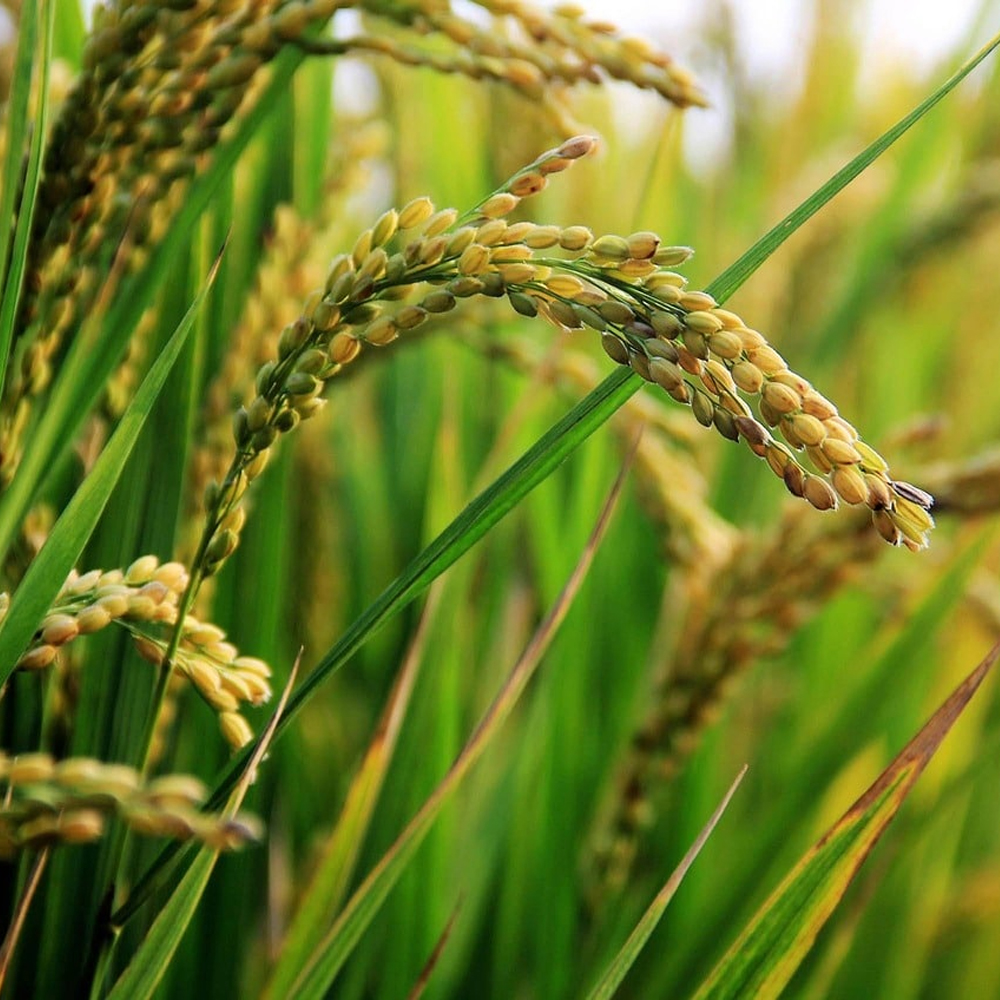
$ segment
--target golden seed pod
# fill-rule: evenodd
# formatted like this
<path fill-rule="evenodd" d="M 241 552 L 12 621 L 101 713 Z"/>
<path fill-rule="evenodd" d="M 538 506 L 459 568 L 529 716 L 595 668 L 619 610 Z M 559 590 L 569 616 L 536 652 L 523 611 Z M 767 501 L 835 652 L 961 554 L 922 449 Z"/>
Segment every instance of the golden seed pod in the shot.
<path fill-rule="evenodd" d="M 479 215 L 487 219 L 500 219 L 510 213 L 518 205 L 520 198 L 509 192 L 500 192 L 487 199 L 478 209 Z M 479 235 L 480 243 L 483 240 Z"/>
<path fill-rule="evenodd" d="M 449 258 L 459 256 L 471 245 L 476 241 L 477 231 L 476 227 L 465 226 L 453 233 L 448 240 L 447 248 L 445 256 Z"/>
<path fill-rule="evenodd" d="M 629 235 L 626 240 L 630 258 L 637 260 L 648 260 L 652 258 L 659 248 L 661 241 L 659 236 L 655 232 L 641 231 Z"/>
<path fill-rule="evenodd" d="M 891 515 L 886 508 L 873 510 L 872 517 L 873 524 L 877 531 L 883 539 L 893 545 L 897 546 L 901 544 L 902 540 L 902 534 L 895 524 Z"/>
<path fill-rule="evenodd" d="M 508 192 L 520 199 L 532 196 L 542 191 L 547 185 L 547 179 L 542 172 L 530 171 L 514 178 L 508 188 Z"/>
<path fill-rule="evenodd" d="M 254 737 L 253 731 L 248 722 L 236 711 L 224 711 L 219 716 L 219 725 L 226 742 L 235 750 L 241 749 L 252 741 Z"/>
<path fill-rule="evenodd" d="M 602 333 L 601 338 L 601 344 L 607 355 L 616 363 L 624 365 L 629 363 L 629 353 L 627 347 L 619 337 L 609 333 Z M 580 307 L 584 310 L 591 311 L 586 307 Z M 581 315 L 585 322 L 587 322 L 586 317 Z"/>
<path fill-rule="evenodd" d="M 785 483 L 786 487 L 792 495 L 799 497 L 804 497 L 808 476 L 799 464 L 789 457 L 789 460 L 785 466 L 782 476 Z"/>
<path fill-rule="evenodd" d="M 743 346 L 744 350 L 749 351 L 755 350 L 763 347 L 768 346 L 764 337 L 756 330 L 744 327 L 738 327 L 733 331 L 739 336 Z"/>
<path fill-rule="evenodd" d="M 61 645 L 75 638 L 79 633 L 79 627 L 75 618 L 69 614 L 58 613 L 47 616 L 41 623 L 41 641 L 55 646 Z"/>
<path fill-rule="evenodd" d="M 659 247 L 651 259 L 657 266 L 668 268 L 681 266 L 693 257 L 694 251 L 692 248 L 680 246 Z"/>
<path fill-rule="evenodd" d="M 683 344 L 678 346 L 678 364 L 687 372 L 693 375 L 700 377 L 703 369 L 703 362 Z"/>
<path fill-rule="evenodd" d="M 683 323 L 689 329 L 707 336 L 716 332 L 722 329 L 722 323 L 709 311 L 701 311 L 697 310 L 688 313 L 684 318 Z"/>
<path fill-rule="evenodd" d="M 830 474 L 831 484 L 841 498 L 848 504 L 855 505 L 867 502 L 869 491 L 863 474 L 853 465 L 835 467 Z"/>
<path fill-rule="evenodd" d="M 525 245 L 533 249 L 545 249 L 558 245 L 562 231 L 560 227 L 553 225 L 532 225 L 531 229 L 524 237 Z"/>
<path fill-rule="evenodd" d="M 56 763 L 52 778 L 55 783 L 68 787 L 78 787 L 91 784 L 100 780 L 103 772 L 102 763 L 95 758 L 83 757 L 76 757 L 62 760 Z"/>
<path fill-rule="evenodd" d="M 368 256 L 372 249 L 372 230 L 364 230 L 357 238 L 351 253 L 351 259 L 355 268 L 359 268 Z"/>
<path fill-rule="evenodd" d="M 535 280 L 537 276 L 536 269 L 533 265 L 523 262 L 517 262 L 506 264 L 497 264 L 497 271 L 506 284 L 523 284 Z"/>
<path fill-rule="evenodd" d="M 385 346 L 398 338 L 399 329 L 394 319 L 388 316 L 384 316 L 375 320 L 365 328 L 362 335 L 365 341 L 375 346 Z"/>
<path fill-rule="evenodd" d="M 813 389 L 802 395 L 802 408 L 805 413 L 824 421 L 838 415 L 838 411 L 835 405 Z"/>
<path fill-rule="evenodd" d="M 171 774 L 154 779 L 147 785 L 146 796 L 149 801 L 161 806 L 186 806 L 197 807 L 207 798 L 207 788 L 201 780 L 193 776 L 182 774 Z"/>
<path fill-rule="evenodd" d="M 714 298 L 706 292 L 697 291 L 682 293 L 679 303 L 682 308 L 687 312 L 712 311 L 718 304 Z"/>
<path fill-rule="evenodd" d="M 394 236 L 400 225 L 400 217 L 395 209 L 388 209 L 377 221 L 372 229 L 372 244 L 377 247 L 382 247 Z"/>
<path fill-rule="evenodd" d="M 674 390 L 684 382 L 683 372 L 677 364 L 665 358 L 654 357 L 650 360 L 649 369 L 651 379 L 668 392 Z"/>
<path fill-rule="evenodd" d="M 560 247 L 568 251 L 575 252 L 587 249 L 592 243 L 594 239 L 592 231 L 584 226 L 571 226 L 561 230 L 558 242 Z"/>
<path fill-rule="evenodd" d="M 536 224 L 529 221 L 522 221 L 507 225 L 502 235 L 500 242 L 505 245 L 517 244 L 523 242 L 524 238 L 536 228 Z"/>
<path fill-rule="evenodd" d="M 76 619 L 80 634 L 92 634 L 108 626 L 111 621 L 111 616 L 105 608 L 98 604 L 94 604 L 87 607 L 78 613 Z"/>
<path fill-rule="evenodd" d="M 20 785 L 51 781 L 55 767 L 55 762 L 50 754 L 42 752 L 20 754 L 10 759 L 7 769 L 6 780 L 11 785 Z"/>
<path fill-rule="evenodd" d="M 819 446 L 827 436 L 826 430 L 822 422 L 816 418 L 804 413 L 797 413 L 786 419 L 783 425 L 783 430 L 790 429 L 798 441 L 807 446 Z"/>
<path fill-rule="evenodd" d="M 427 310 L 417 305 L 409 305 L 404 307 L 400 311 L 395 318 L 396 325 L 401 330 L 408 330 L 417 327 L 425 321 L 429 315 Z"/>
<path fill-rule="evenodd" d="M 350 333 L 342 331 L 334 335 L 330 343 L 328 354 L 331 361 L 335 364 L 346 364 L 354 360 L 360 352 L 361 344 L 357 337 Z"/>
<path fill-rule="evenodd" d="M 705 363 L 701 376 L 707 388 L 717 396 L 736 393 L 736 386 L 728 369 L 719 361 L 709 358 Z"/>
<path fill-rule="evenodd" d="M 114 593 L 104 595 L 98 598 L 97 606 L 101 608 L 108 614 L 111 619 L 119 618 L 123 616 L 128 612 L 129 606 L 127 593 Z"/>
<path fill-rule="evenodd" d="M 686 382 L 682 382 L 671 389 L 666 390 L 671 397 L 676 401 L 684 405 L 689 404 L 691 400 L 692 390 Z"/>
<path fill-rule="evenodd" d="M 531 260 L 533 255 L 531 249 L 524 245 L 509 245 L 505 244 L 495 248 L 490 251 L 490 260 L 494 263 L 503 263 L 520 262 Z"/>
<path fill-rule="evenodd" d="M 828 474 L 834 469 L 835 465 L 826 455 L 820 446 L 806 446 L 806 452 L 816 469 L 824 474 Z"/>
<path fill-rule="evenodd" d="M 443 236 L 438 236 L 425 240 L 420 246 L 416 262 L 425 266 L 432 266 L 440 262 L 444 257 L 448 248 L 448 240 Z"/>
<path fill-rule="evenodd" d="M 457 221 L 458 213 L 454 208 L 448 208 L 439 211 L 429 217 L 424 227 L 423 234 L 425 238 L 430 238 L 435 237 L 449 229 Z"/>
<path fill-rule="evenodd" d="M 727 360 L 735 360 L 742 353 L 742 344 L 739 337 L 733 331 L 723 329 L 717 332 L 710 333 L 708 339 L 709 348 L 717 356 Z"/>
<path fill-rule="evenodd" d="M 837 496 L 830 484 L 824 479 L 818 476 L 807 476 L 804 488 L 804 498 L 816 509 L 822 511 L 836 509 L 838 505 Z"/>
<path fill-rule="evenodd" d="M 858 464 L 863 460 L 860 451 L 852 444 L 831 436 L 827 436 L 820 446 L 827 459 L 836 465 L 851 465 Z"/>
<path fill-rule="evenodd" d="M 125 572 L 124 579 L 127 584 L 139 584 L 144 583 L 151 579 L 159 564 L 158 559 L 152 555 L 146 555 L 134 561 Z"/>
<path fill-rule="evenodd" d="M 93 809 L 73 809 L 60 814 L 57 821 L 57 831 L 60 838 L 63 842 L 72 844 L 89 842 L 100 838 L 104 831 L 104 819 L 101 813 Z"/>
<path fill-rule="evenodd" d="M 480 243 L 473 243 L 464 250 L 459 258 L 457 269 L 461 275 L 476 275 L 482 273 L 489 265 L 490 252 L 487 246 Z"/>
<path fill-rule="evenodd" d="M 748 360 L 754 363 L 766 376 L 773 377 L 779 372 L 787 369 L 787 365 L 783 358 L 771 347 L 765 344 L 759 347 L 753 348 L 747 351 Z"/>
<path fill-rule="evenodd" d="M 574 160 L 586 155 L 596 148 L 598 141 L 595 137 L 586 135 L 578 135 L 567 140 L 554 150 L 554 157 Z"/>
<path fill-rule="evenodd" d="M 589 255 L 597 259 L 597 262 L 612 262 L 619 263 L 628 260 L 631 256 L 628 243 L 624 238 L 616 235 L 606 235 L 600 237 L 592 243 L 588 251 Z"/>
<path fill-rule="evenodd" d="M 760 457 L 765 457 L 768 445 L 771 441 L 770 435 L 764 427 L 752 417 L 748 416 L 735 417 L 734 423 L 740 435 L 746 442 L 752 451 Z"/>
<path fill-rule="evenodd" d="M 57 653 L 56 647 L 49 645 L 40 645 L 26 651 L 17 662 L 17 668 L 25 670 L 33 670 L 42 669 L 50 665 L 56 657 Z"/>
<path fill-rule="evenodd" d="M 585 288 L 584 282 L 575 275 L 563 274 L 556 274 L 545 281 L 546 288 L 555 295 L 567 298 L 576 298 Z"/>
<path fill-rule="evenodd" d="M 648 260 L 637 260 L 629 259 L 619 264 L 612 270 L 608 271 L 609 276 L 625 281 L 632 282 L 647 276 L 655 271 L 656 265 Z"/>
<path fill-rule="evenodd" d="M 359 269 L 355 279 L 356 289 L 368 280 L 377 281 L 385 275 L 388 262 L 388 255 L 382 247 L 376 247 L 361 259 Z"/>
<path fill-rule="evenodd" d="M 207 547 L 205 559 L 210 564 L 220 564 L 234 552 L 239 542 L 238 534 L 228 529 L 218 532 Z"/>
<path fill-rule="evenodd" d="M 730 311 L 722 308 L 717 308 L 712 310 L 712 314 L 721 322 L 724 330 L 733 331 L 743 328 L 744 324 L 742 318 Z"/>
<path fill-rule="evenodd" d="M 867 504 L 875 511 L 890 508 L 893 502 L 893 496 L 890 487 L 880 475 L 867 472 L 863 473 L 868 490 Z"/>
<path fill-rule="evenodd" d="M 91 570 L 85 574 L 75 577 L 71 585 L 68 580 L 65 588 L 69 593 L 79 594 L 87 592 L 96 588 L 101 580 L 102 574 L 100 570 Z"/>
<path fill-rule="evenodd" d="M 145 660 L 155 666 L 160 666 L 164 662 L 165 652 L 160 645 L 146 637 L 140 636 L 133 636 L 133 642 L 140 656 Z"/>
<path fill-rule="evenodd" d="M 779 478 L 784 478 L 785 470 L 789 463 L 794 461 L 791 455 L 778 442 L 772 441 L 765 446 L 764 458 L 772 472 Z"/>
<path fill-rule="evenodd" d="M 463 275 L 449 281 L 445 287 L 455 296 L 461 298 L 465 298 L 476 295 L 481 293 L 483 289 L 483 283 L 476 277 L 469 275 Z"/>
<path fill-rule="evenodd" d="M 477 229 L 476 238 L 476 242 L 484 246 L 494 246 L 499 244 L 503 238 L 508 227 L 507 221 L 501 218 L 491 220 L 484 223 Z"/>
<path fill-rule="evenodd" d="M 407 230 L 415 228 L 431 218 L 435 211 L 435 207 L 432 201 L 426 195 L 411 200 L 398 214 L 398 227 L 402 230 Z"/>
<path fill-rule="evenodd" d="M 781 414 L 790 414 L 799 411 L 801 407 L 801 397 L 792 389 L 775 381 L 768 381 L 760 390 L 762 400 L 775 412 Z"/>
<path fill-rule="evenodd" d="M 888 465 L 882 457 L 872 448 L 864 442 L 860 440 L 855 440 L 854 446 L 860 455 L 863 468 L 867 471 L 881 473 L 888 473 Z"/>

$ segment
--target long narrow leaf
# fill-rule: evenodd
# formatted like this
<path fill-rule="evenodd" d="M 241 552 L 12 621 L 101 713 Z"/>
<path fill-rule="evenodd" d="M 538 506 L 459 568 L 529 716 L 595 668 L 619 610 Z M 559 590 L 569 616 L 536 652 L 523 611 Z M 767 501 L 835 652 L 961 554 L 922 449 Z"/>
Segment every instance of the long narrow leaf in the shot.
<path fill-rule="evenodd" d="M 724 957 L 697 994 L 698 1000 L 715 1000 L 752 996 L 761 1000 L 779 996 L 840 901 L 853 878 L 936 751 L 1000 655 L 999 643 L 955 690 L 893 762 L 843 816 L 797 864 Z"/>
<path fill-rule="evenodd" d="M 744 765 L 708 821 L 668 880 L 649 906 L 621 949 L 609 965 L 599 981 L 589 995 L 589 1000 L 610 1000 L 642 950 L 691 866 L 717 825 L 748 770 Z"/>
<path fill-rule="evenodd" d="M 90 473 L 80 486 L 56 523 L 50 535 L 13 596 L 8 613 L 0 623 L 0 687 L 9 679 L 17 661 L 93 531 L 146 421 L 186 340 L 195 318 L 218 270 L 221 255 L 215 262 L 205 284 L 150 370 Z"/>
<path fill-rule="evenodd" d="M 324 849 L 323 855 L 296 911 L 294 919 L 282 943 L 278 959 L 269 979 L 267 992 L 275 996 L 283 996 L 310 954 L 316 947 L 338 911 L 345 893 L 388 770 L 423 658 L 425 642 L 429 627 L 440 605 L 440 588 L 433 588 L 429 599 L 372 741 L 351 783 L 341 813 Z"/>
<path fill-rule="evenodd" d="M 440 811 L 450 799 L 512 711 L 567 613 L 585 577 L 610 520 L 627 470 L 623 470 L 612 489 L 581 557 L 552 608 L 534 635 L 501 689 L 450 770 L 400 836 L 354 894 L 337 921 L 303 968 L 293 987 L 283 994 L 281 1000 L 321 1000 L 326 994 L 340 969 L 423 841 Z"/>

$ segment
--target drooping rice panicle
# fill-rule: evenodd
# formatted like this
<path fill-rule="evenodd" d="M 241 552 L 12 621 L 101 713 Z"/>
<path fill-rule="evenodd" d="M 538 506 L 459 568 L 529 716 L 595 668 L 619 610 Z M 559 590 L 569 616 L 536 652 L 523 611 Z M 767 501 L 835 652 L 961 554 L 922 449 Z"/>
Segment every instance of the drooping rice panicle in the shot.
<path fill-rule="evenodd" d="M 233 850 L 261 837 L 261 823 L 249 813 L 232 817 L 200 811 L 208 792 L 199 778 L 175 773 L 146 781 L 131 767 L 81 757 L 56 760 L 44 752 L 9 756 L 0 751 L 0 787 L 4 793 L 0 811 L 0 857 L 11 859 L 22 850 L 61 844 L 90 843 L 102 837 L 110 820 L 121 819 L 130 830 L 140 835 L 186 841 L 194 839 L 219 850 Z"/>
<path fill-rule="evenodd" d="M 143 556 L 124 570 L 73 572 L 62 587 L 29 646 L 19 659 L 16 668 L 28 671 L 49 668 L 63 648 L 76 639 L 100 631 L 113 623 L 128 630 L 141 656 L 159 666 L 168 646 L 169 631 L 177 624 L 179 599 L 188 583 L 188 572 L 179 562 L 161 563 L 153 556 Z M 181 641 L 175 659 L 177 672 L 188 680 L 217 714 L 226 740 L 237 749 L 247 743 L 253 734 L 238 710 L 243 703 L 257 707 L 271 698 L 270 668 L 260 659 L 240 655 L 219 627 L 187 615 L 181 629 Z M 0 594 L 0 619 L 6 612 L 9 602 L 7 594 Z"/>

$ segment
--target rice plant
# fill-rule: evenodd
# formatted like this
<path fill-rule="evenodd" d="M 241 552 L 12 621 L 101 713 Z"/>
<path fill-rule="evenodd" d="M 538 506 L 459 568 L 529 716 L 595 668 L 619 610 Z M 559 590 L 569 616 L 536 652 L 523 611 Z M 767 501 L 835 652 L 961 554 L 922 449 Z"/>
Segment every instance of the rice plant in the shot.
<path fill-rule="evenodd" d="M 716 6 L 689 69 L 656 40 L 635 38 L 571 5 L 413 0 L 110 0 L 86 14 L 75 0 L 3 4 L 0 359 L 0 904 L 5 915 L 0 971 L 3 996 L 493 997 L 988 996 L 999 989 L 1000 845 L 993 802 L 1000 715 L 988 682 L 1000 620 L 994 528 L 1000 495 L 992 369 L 999 361 L 994 243 L 1000 223 L 996 110 L 995 3 L 944 65 L 870 82 L 838 2 L 815 0 L 807 73 L 780 93 L 747 70 L 725 6 Z M 730 141 L 707 158 L 690 155 L 719 105 L 733 108 Z"/>

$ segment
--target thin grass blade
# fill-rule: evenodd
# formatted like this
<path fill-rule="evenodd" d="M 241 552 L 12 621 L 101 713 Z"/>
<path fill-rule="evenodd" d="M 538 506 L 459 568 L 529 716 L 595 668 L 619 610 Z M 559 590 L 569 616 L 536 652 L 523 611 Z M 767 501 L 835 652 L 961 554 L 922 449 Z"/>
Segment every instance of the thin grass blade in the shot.
<path fill-rule="evenodd" d="M 56 523 L 48 539 L 13 595 L 8 613 L 0 623 L 0 687 L 6 682 L 40 621 L 79 557 L 99 518 L 173 366 L 179 355 L 217 272 L 221 256 L 221 251 L 201 291 L 154 363 L 90 473 L 80 486 Z"/>
<path fill-rule="evenodd" d="M 842 817 L 798 863 L 744 931 L 696 995 L 698 1000 L 753 996 L 765 1000 L 779 996 L 840 901 L 854 877 L 936 751 L 1000 655 L 999 643 L 955 690 L 891 764 Z"/>
<path fill-rule="evenodd" d="M 649 906 L 621 949 L 610 963 L 599 981 L 588 995 L 589 1000 L 609 1000 L 615 993 L 642 950 L 688 871 L 720 820 L 749 768 L 745 764 L 736 777 L 707 823 L 670 877 Z"/>
<path fill-rule="evenodd" d="M 797 207 L 711 283 L 707 290 L 721 301 L 728 297 L 793 233 L 874 161 L 946 96 L 1000 45 L 1000 34 L 990 41 L 925 100 L 874 141 L 835 174 L 820 188 Z"/>
<path fill-rule="evenodd" d="M 439 607 L 440 589 L 433 588 L 402 667 L 390 693 L 381 719 L 363 760 L 348 790 L 342 811 L 324 849 L 324 853 L 296 911 L 264 992 L 279 997 L 285 994 L 310 954 L 314 951 L 339 910 L 388 770 L 423 658 L 428 629 Z"/>
<path fill-rule="evenodd" d="M 424 994 L 434 970 L 438 964 L 450 937 L 461 908 L 462 903 L 461 898 L 452 911 L 447 922 L 419 976 L 413 987 L 407 996 L 407 1000 L 417 1000 Z"/>
<path fill-rule="evenodd" d="M 616 480 L 581 557 L 560 595 L 524 651 L 498 694 L 449 771 L 407 827 L 354 894 L 332 928 L 301 970 L 298 979 L 281 1000 L 303 1000 L 324 997 L 347 958 L 413 857 L 443 806 L 448 802 L 516 705 L 568 611 L 587 573 L 608 525 L 624 482 L 627 466 Z"/>

